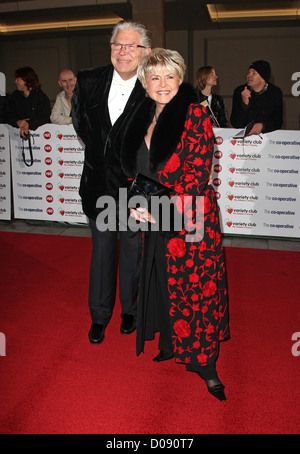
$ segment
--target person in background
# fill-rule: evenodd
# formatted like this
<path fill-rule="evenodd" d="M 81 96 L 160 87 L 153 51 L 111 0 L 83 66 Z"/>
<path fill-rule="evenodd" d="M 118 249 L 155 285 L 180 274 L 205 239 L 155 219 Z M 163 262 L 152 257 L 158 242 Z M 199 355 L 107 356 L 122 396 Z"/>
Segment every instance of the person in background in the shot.
<path fill-rule="evenodd" d="M 8 101 L 8 94 L 4 95 L 0 95 L 0 124 L 6 123 L 6 105 Z"/>
<path fill-rule="evenodd" d="M 225 105 L 222 97 L 214 93 L 213 92 L 213 87 L 217 86 L 217 81 L 218 77 L 215 70 L 212 66 L 204 66 L 199 68 L 196 74 L 196 87 L 198 90 L 199 100 L 200 104 L 207 107 L 210 118 L 213 126 L 223 128 L 228 128 L 228 123 Z"/>
<path fill-rule="evenodd" d="M 148 223 L 150 229 L 144 233 L 141 276 L 138 299 L 137 334 L 137 355 L 144 351 L 145 340 L 154 340 L 155 333 L 159 332 L 158 355 L 152 360 L 157 363 L 175 358 L 176 362 L 185 364 L 187 370 L 198 374 L 205 382 L 210 393 L 221 401 L 226 401 L 224 386 L 217 374 L 216 367 L 220 341 L 228 339 L 229 335 L 227 293 L 224 261 L 216 195 L 209 180 L 213 155 L 213 132 L 207 110 L 198 103 L 196 90 L 189 83 L 184 83 L 185 62 L 177 51 L 156 48 L 143 59 L 138 68 L 138 76 L 148 95 L 128 120 L 122 147 L 122 165 L 128 177 L 133 179 L 138 172 L 146 178 L 150 178 L 169 188 L 172 196 L 176 196 L 175 205 L 179 213 L 186 212 L 186 221 L 180 231 L 156 231 L 150 228 L 160 221 L 142 205 L 138 208 L 131 208 L 130 213 L 136 222 Z"/>
<path fill-rule="evenodd" d="M 12 126 L 20 128 L 20 136 L 25 139 L 28 135 L 30 130 L 35 130 L 44 124 L 50 123 L 50 116 L 51 110 L 49 98 L 47 96 L 41 89 L 40 81 L 35 71 L 30 67 L 16 68 L 15 75 L 15 82 L 17 89 L 11 95 L 8 100 L 6 107 L 6 122 Z"/>
<path fill-rule="evenodd" d="M 95 205 L 101 196 L 109 196 L 118 201 L 119 187 L 128 186 L 128 180 L 121 167 L 120 158 L 120 144 L 125 125 L 132 113 L 145 97 L 145 92 L 136 75 L 139 61 L 150 51 L 151 43 L 150 33 L 143 25 L 132 21 L 121 21 L 114 27 L 110 41 L 111 61 L 110 65 L 79 71 L 72 99 L 72 115 L 74 128 L 85 145 L 85 158 L 79 193 L 81 197 L 83 209 L 88 218 L 92 233 L 92 255 L 90 267 L 89 302 L 92 323 L 89 333 L 89 339 L 92 344 L 100 344 L 104 338 L 105 329 L 109 322 L 113 311 L 116 295 L 116 276 L 115 269 L 118 235 L 118 231 L 99 231 L 96 221 L 102 210 Z M 135 331 L 136 327 L 137 297 L 140 267 L 141 247 L 141 232 L 119 231 L 119 295 L 122 308 L 121 316 L 122 320 L 120 330 L 122 334 L 129 334 Z"/>
<path fill-rule="evenodd" d="M 63 90 L 57 95 L 55 103 L 52 109 L 51 115 L 50 117 L 51 123 L 63 125 L 67 125 L 72 123 L 71 110 L 71 100 L 73 93 L 74 88 L 77 80 L 73 72 L 69 69 L 63 69 L 59 74 L 58 80 L 58 84 Z"/>
<path fill-rule="evenodd" d="M 239 86 L 234 90 L 232 105 L 232 111 L 230 119 L 231 123 L 234 128 L 245 128 L 253 120 L 254 124 L 248 135 L 264 133 L 270 132 L 281 128 L 283 123 L 283 99 L 281 89 L 269 82 L 271 71 L 271 67 L 268 61 L 261 60 L 257 60 L 250 65 L 247 76 L 247 83 Z"/>

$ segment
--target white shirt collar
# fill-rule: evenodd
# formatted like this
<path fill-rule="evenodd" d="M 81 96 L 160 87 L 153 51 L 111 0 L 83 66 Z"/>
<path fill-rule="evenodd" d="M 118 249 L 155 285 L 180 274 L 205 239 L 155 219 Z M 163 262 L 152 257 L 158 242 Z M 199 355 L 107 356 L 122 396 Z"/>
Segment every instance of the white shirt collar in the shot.
<path fill-rule="evenodd" d="M 121 85 L 129 88 L 133 88 L 135 85 L 137 79 L 137 75 L 136 75 L 131 78 L 127 80 L 123 80 L 116 70 L 114 70 L 112 82 L 113 85 Z"/>

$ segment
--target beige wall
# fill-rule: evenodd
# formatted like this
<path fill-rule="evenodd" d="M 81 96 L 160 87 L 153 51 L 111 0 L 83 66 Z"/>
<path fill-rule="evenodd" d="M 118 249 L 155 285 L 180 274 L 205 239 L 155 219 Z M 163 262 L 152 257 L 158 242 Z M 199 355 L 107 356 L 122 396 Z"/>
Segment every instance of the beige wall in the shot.
<path fill-rule="evenodd" d="M 300 47 L 300 28 L 285 28 L 253 29 L 206 31 L 174 31 L 166 33 L 166 47 L 178 50 L 184 56 L 188 69 L 186 79 L 193 83 L 194 75 L 199 67 L 205 64 L 214 66 L 219 77 L 219 85 L 216 91 L 223 96 L 229 116 L 231 112 L 231 101 L 234 88 L 244 82 L 246 73 L 250 63 L 258 59 L 265 59 L 270 62 L 272 69 L 271 82 L 283 89 L 284 99 L 284 129 L 299 129 L 300 97 L 293 97 L 291 93 L 292 82 L 291 78 L 293 73 L 300 71 L 299 51 Z M 8 92 L 14 90 L 14 70 L 18 67 L 29 65 L 35 69 L 41 81 L 43 88 L 53 103 L 59 90 L 57 83 L 57 75 L 60 69 L 71 67 L 76 73 L 79 68 L 86 68 L 106 64 L 109 60 L 110 53 L 108 44 L 111 30 L 103 31 L 98 34 L 94 33 L 86 34 L 74 33 L 64 36 L 49 34 L 45 37 L 36 35 L 35 39 L 28 35 L 20 37 L 13 37 L 8 41 L 0 41 L 0 71 L 6 75 Z"/>

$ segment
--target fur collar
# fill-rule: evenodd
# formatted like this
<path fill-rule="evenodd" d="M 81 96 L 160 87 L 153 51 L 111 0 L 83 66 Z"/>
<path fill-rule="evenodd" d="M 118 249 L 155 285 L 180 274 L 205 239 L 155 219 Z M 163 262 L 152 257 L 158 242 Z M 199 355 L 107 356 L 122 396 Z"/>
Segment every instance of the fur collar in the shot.
<path fill-rule="evenodd" d="M 182 83 L 176 96 L 165 106 L 160 115 L 152 135 L 149 154 L 151 173 L 161 169 L 175 150 L 183 133 L 186 116 L 189 105 L 197 102 L 197 94 L 195 89 L 189 83 Z M 155 110 L 155 103 L 151 98 L 146 98 L 138 108 L 128 122 L 125 133 L 122 149 L 122 164 L 125 172 L 129 177 L 134 177 L 137 171 L 136 167 L 137 159 L 137 152 L 147 132 L 149 126 L 152 122 Z"/>

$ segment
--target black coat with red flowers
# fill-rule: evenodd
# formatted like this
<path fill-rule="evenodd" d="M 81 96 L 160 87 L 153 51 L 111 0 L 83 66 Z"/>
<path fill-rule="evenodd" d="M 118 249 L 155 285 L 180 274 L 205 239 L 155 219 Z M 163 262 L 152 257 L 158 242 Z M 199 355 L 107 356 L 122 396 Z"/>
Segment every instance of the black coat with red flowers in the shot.
<path fill-rule="evenodd" d="M 213 134 L 210 120 L 205 108 L 197 104 L 197 96 L 191 84 L 182 83 L 177 94 L 164 108 L 158 119 L 152 135 L 149 153 L 150 170 L 155 173 L 161 183 L 171 188 L 176 196 L 176 206 L 179 212 L 183 212 L 185 216 L 184 228 L 176 235 L 168 239 L 166 251 L 168 280 L 167 284 L 170 304 L 169 312 L 172 323 L 172 339 L 176 361 L 188 364 L 204 365 L 215 360 L 218 354 L 219 340 L 226 340 L 229 336 L 227 295 L 225 271 L 217 202 L 213 187 L 208 184 L 213 154 Z M 134 177 L 137 171 L 137 153 L 154 115 L 155 103 L 147 97 L 144 102 L 130 119 L 125 133 L 121 157 L 123 168 L 128 177 Z"/>

